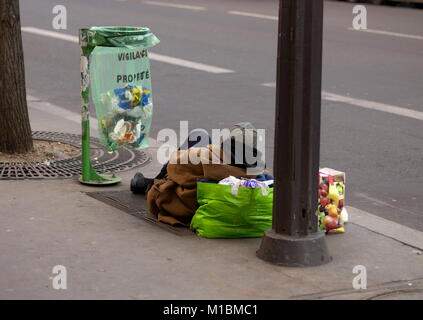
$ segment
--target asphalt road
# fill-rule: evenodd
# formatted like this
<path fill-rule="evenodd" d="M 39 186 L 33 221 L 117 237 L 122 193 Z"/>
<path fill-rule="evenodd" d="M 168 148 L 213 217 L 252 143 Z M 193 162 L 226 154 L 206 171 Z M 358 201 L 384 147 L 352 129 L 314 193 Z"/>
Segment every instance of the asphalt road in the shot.
<path fill-rule="evenodd" d="M 333 168 L 347 172 L 347 201 L 350 205 L 419 230 L 423 229 L 423 9 L 367 5 L 368 27 L 372 32 L 349 31 L 353 17 L 351 3 L 327 1 L 325 5 L 323 90 L 345 98 L 342 102 L 323 99 L 321 147 L 321 166 Z M 97 25 L 138 25 L 149 26 L 162 42 L 151 52 L 227 69 L 234 72 L 218 74 L 153 60 L 152 67 L 155 112 L 153 126 L 153 137 L 162 128 L 179 129 L 179 120 L 188 120 L 190 129 L 199 128 L 207 129 L 230 127 L 236 122 L 247 121 L 267 130 L 267 162 L 272 168 L 275 91 L 274 87 L 277 38 L 277 0 L 165 0 L 161 1 L 119 0 L 61 0 L 68 12 L 68 29 L 55 31 L 76 36 L 79 28 Z M 27 86 L 30 94 L 79 113 L 79 49 L 77 44 L 59 39 L 23 32 Z M 22 26 L 39 28 L 52 31 L 52 8 L 59 3 L 55 0 L 21 0 Z M 379 110 L 371 109 L 377 101 Z M 190 5 L 195 7 L 182 7 L 178 4 Z M 166 3 L 177 4 L 170 7 Z"/>

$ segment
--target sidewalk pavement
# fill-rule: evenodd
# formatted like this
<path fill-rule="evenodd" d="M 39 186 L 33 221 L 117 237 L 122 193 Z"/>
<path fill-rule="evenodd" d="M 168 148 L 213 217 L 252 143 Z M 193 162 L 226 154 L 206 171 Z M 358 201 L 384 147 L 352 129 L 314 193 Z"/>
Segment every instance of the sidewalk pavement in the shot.
<path fill-rule="evenodd" d="M 348 207 L 352 220 L 346 227 L 346 233 L 326 237 L 333 261 L 326 265 L 309 268 L 290 268 L 274 266 L 257 258 L 255 254 L 261 239 L 218 240 L 176 235 L 87 196 L 85 191 L 128 190 L 130 179 L 136 171 L 141 171 L 147 176 L 154 176 L 161 166 L 154 160 L 143 167 L 119 174 L 124 180 L 121 184 L 107 189 L 80 185 L 76 180 L 0 181 L 0 274 L 0 299 L 405 299 L 423 299 L 423 233 L 377 217 L 362 211 Z M 31 97 L 30 102 L 30 115 L 33 130 L 80 133 L 78 109 L 69 113 Z M 52 267 L 63 264 L 67 270 L 67 290 L 55 290 L 52 286 Z M 353 268 L 358 265 L 366 266 L 368 283 L 366 290 L 353 290 L 352 283 L 354 277 Z M 156 145 L 150 151 L 154 157 Z"/>

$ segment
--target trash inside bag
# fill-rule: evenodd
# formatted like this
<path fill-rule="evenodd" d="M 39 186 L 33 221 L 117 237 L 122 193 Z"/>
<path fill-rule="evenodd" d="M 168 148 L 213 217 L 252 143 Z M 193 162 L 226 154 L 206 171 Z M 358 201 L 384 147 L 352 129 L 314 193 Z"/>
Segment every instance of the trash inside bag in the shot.
<path fill-rule="evenodd" d="M 273 185 L 273 180 L 261 181 L 259 181 L 255 179 L 243 179 L 245 178 L 239 179 L 238 178 L 231 176 L 228 177 L 218 182 L 218 184 L 232 186 L 232 190 L 231 193 L 235 195 L 238 194 L 239 188 L 240 187 L 259 188 L 263 189 L 262 190 L 263 195 L 267 195 L 269 186 Z"/>
<path fill-rule="evenodd" d="M 148 147 L 148 138 L 151 126 L 153 110 L 153 104 L 151 86 L 151 77 L 147 46 L 142 46 L 140 40 L 143 35 L 137 35 L 138 42 L 132 43 L 127 36 L 124 43 L 122 37 L 106 38 L 113 45 L 120 38 L 119 47 L 105 46 L 96 46 L 89 57 L 90 61 L 89 68 L 92 101 L 95 107 L 100 137 L 100 141 L 109 151 L 113 151 L 123 146 L 127 146 L 135 148 L 143 148 Z M 155 44 L 156 42 L 149 41 L 148 45 Z"/>

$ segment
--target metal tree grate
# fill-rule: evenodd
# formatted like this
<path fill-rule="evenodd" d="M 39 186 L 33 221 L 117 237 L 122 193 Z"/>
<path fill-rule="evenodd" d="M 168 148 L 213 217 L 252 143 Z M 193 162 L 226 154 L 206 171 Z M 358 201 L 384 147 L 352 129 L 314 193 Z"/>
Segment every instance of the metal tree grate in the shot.
<path fill-rule="evenodd" d="M 0 162 L 0 179 L 14 180 L 19 179 L 62 179 L 76 177 L 81 175 L 81 154 L 67 159 L 52 161 L 48 164 L 31 162 L 24 163 L 4 162 Z M 97 138 L 91 138 L 91 152 L 90 156 L 92 160 L 92 167 L 99 173 L 106 173 L 110 174 L 116 172 L 128 170 L 144 164 L 150 159 L 149 155 L 144 151 L 123 147 L 112 153 L 105 152 L 103 147 Z M 54 141 L 72 145 L 77 147 L 81 147 L 81 135 L 64 133 L 36 131 L 32 133 L 34 140 Z"/>

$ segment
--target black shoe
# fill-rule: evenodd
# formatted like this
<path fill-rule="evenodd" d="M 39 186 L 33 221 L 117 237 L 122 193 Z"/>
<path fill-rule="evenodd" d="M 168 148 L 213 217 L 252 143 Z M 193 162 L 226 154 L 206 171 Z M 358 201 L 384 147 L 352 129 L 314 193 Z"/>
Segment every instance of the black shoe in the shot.
<path fill-rule="evenodd" d="M 153 184 L 154 180 L 149 178 L 145 178 L 143 174 L 138 172 L 135 175 L 131 180 L 130 190 L 135 194 L 146 194 L 150 186 Z"/>

